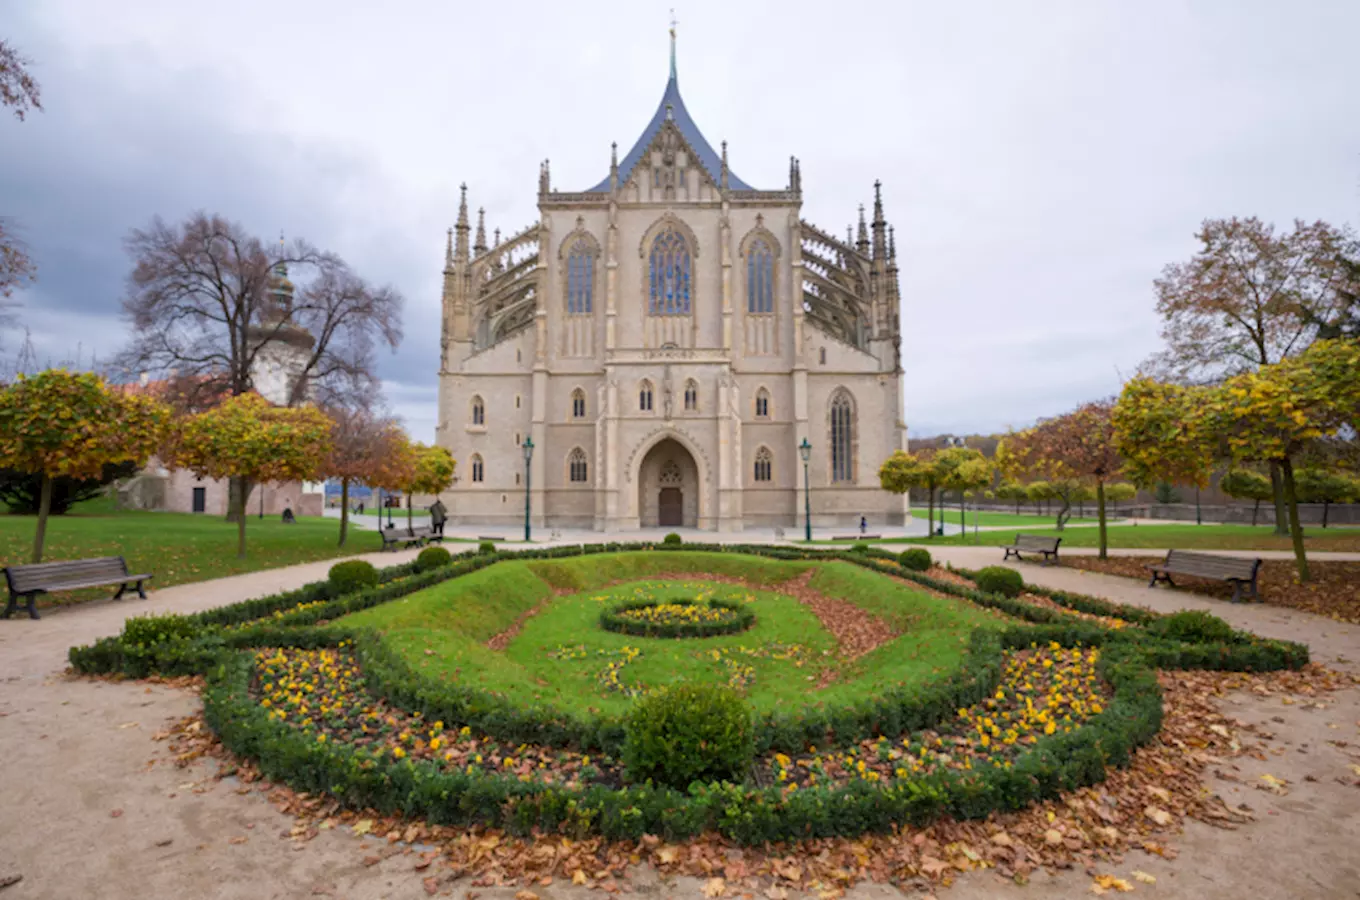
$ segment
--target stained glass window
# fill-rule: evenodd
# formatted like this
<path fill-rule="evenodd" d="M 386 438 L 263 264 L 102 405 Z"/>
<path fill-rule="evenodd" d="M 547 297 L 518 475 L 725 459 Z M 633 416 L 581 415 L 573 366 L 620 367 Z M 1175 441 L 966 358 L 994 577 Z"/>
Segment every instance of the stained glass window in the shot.
<path fill-rule="evenodd" d="M 584 451 L 580 448 L 576 448 L 571 453 L 569 457 L 569 477 L 571 482 L 576 483 L 583 483 L 588 480 L 587 459 Z"/>
<path fill-rule="evenodd" d="M 830 411 L 830 436 L 832 463 L 832 482 L 852 482 L 854 477 L 853 455 L 853 436 L 854 420 L 853 405 L 849 394 L 841 390 L 833 398 Z"/>
<path fill-rule="evenodd" d="M 757 451 L 755 459 L 754 470 L 754 480 L 758 482 L 767 482 L 771 481 L 772 471 L 772 454 L 768 448 L 762 447 Z"/>
<path fill-rule="evenodd" d="M 567 311 L 569 315 L 583 315 L 592 313 L 594 250 L 590 243 L 583 237 L 578 239 L 572 247 L 567 259 Z"/>
<path fill-rule="evenodd" d="M 684 237 L 673 228 L 667 228 L 654 239 L 650 257 L 650 298 L 649 313 L 654 316 L 689 315 L 691 310 L 691 257 Z"/>
<path fill-rule="evenodd" d="M 748 270 L 747 277 L 748 312 L 754 314 L 768 314 L 773 312 L 773 253 L 768 243 L 762 239 L 756 239 L 751 243 L 747 257 Z"/>

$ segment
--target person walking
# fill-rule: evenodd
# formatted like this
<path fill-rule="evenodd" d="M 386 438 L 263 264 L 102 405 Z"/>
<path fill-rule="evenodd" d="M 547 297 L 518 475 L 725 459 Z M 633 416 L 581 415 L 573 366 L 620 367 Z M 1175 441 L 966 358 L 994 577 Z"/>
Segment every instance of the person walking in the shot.
<path fill-rule="evenodd" d="M 436 498 L 435 502 L 431 505 L 429 509 L 432 519 L 432 529 L 433 533 L 441 537 L 443 536 L 444 528 L 447 517 L 447 512 L 446 508 L 440 499 Z"/>
<path fill-rule="evenodd" d="M 860 521 L 860 532 L 861 536 L 865 535 L 867 531 L 867 518 L 862 515 Z"/>

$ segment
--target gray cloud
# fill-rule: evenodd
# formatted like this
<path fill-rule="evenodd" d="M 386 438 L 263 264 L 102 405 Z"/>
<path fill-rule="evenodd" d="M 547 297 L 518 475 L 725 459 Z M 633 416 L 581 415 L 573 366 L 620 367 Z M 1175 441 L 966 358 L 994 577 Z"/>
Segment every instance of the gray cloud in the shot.
<path fill-rule="evenodd" d="M 1283 224 L 1296 217 L 1354 221 L 1359 202 L 1360 105 L 1349 72 L 1360 7 L 1335 2 L 1111 5 L 1078 2 L 841 5 L 805 2 L 724 4 L 702 0 L 680 10 L 680 79 L 688 106 L 712 142 L 728 139 L 733 168 L 752 185 L 780 187 L 792 152 L 803 160 L 806 218 L 839 233 L 881 177 L 901 261 L 908 422 L 914 434 L 1016 427 L 1110 392 L 1158 345 L 1151 282 L 1163 265 L 1194 252 L 1193 232 L 1204 217 L 1254 214 Z M 26 123 L 0 122 L 0 211 L 20 219 L 42 270 L 25 318 L 48 348 L 117 349 L 117 302 L 126 268 L 120 237 L 156 213 L 174 219 L 200 207 L 228 214 L 264 236 L 285 229 L 345 255 L 368 279 L 396 284 L 408 298 L 406 343 L 381 365 L 392 402 L 419 438 L 432 435 L 443 233 L 454 217 L 458 182 L 466 179 L 492 225 L 513 231 L 533 219 L 538 160 L 551 157 L 556 187 L 584 188 L 606 173 L 610 140 L 627 148 L 652 113 L 665 78 L 665 9 L 619 1 L 584 8 L 540 3 L 508 8 L 402 0 L 340 13 L 332 2 L 240 0 L 229 12 L 132 0 L 103 16 L 78 0 L 44 0 L 4 28 L 37 62 L 49 110 Z"/>

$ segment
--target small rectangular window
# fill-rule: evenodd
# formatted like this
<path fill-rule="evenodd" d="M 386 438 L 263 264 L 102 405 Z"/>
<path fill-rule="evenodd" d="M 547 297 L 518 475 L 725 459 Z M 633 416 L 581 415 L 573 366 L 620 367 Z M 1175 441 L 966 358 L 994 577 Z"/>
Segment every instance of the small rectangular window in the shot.
<path fill-rule="evenodd" d="M 521 406 L 521 395 L 517 394 L 515 397 L 515 406 L 518 410 Z"/>

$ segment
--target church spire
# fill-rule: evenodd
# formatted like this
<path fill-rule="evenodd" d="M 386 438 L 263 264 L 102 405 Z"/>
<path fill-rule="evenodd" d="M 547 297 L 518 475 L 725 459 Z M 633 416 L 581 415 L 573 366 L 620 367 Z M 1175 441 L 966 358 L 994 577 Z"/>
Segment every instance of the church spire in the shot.
<path fill-rule="evenodd" d="M 460 202 L 457 223 L 455 228 L 456 238 L 455 258 L 460 262 L 466 262 L 469 257 L 469 222 L 467 198 L 467 184 L 463 182 L 460 186 Z"/>
<path fill-rule="evenodd" d="M 454 261 L 454 229 L 450 227 L 447 233 L 446 258 L 446 270 L 451 269 Z"/>
<path fill-rule="evenodd" d="M 873 255 L 875 259 L 883 258 L 887 252 L 885 237 L 886 223 L 884 219 L 881 191 L 881 181 L 877 180 L 874 183 L 874 212 L 872 225 L 873 235 Z"/>
<path fill-rule="evenodd" d="M 473 248 L 474 253 L 480 254 L 486 250 L 485 213 L 484 207 L 478 209 L 478 222 L 475 241 Z"/>

